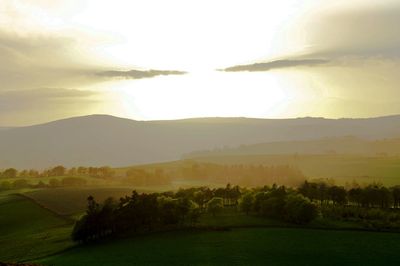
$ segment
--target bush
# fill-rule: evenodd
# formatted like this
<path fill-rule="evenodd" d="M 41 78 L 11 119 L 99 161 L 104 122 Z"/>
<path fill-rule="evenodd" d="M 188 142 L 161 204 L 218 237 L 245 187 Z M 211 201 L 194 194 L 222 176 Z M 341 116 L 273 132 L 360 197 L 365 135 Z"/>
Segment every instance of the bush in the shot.
<path fill-rule="evenodd" d="M 254 198 L 252 194 L 253 193 L 247 193 L 243 195 L 239 202 L 239 206 L 241 210 L 247 214 L 251 211 L 254 203 Z"/>
<path fill-rule="evenodd" d="M 294 194 L 287 196 L 286 203 L 284 207 L 285 213 L 284 217 L 286 221 L 291 222 L 298 224 L 305 224 L 310 222 L 317 217 L 318 213 L 317 210 L 317 206 L 310 202 L 310 200 L 298 194 Z"/>
<path fill-rule="evenodd" d="M 29 187 L 29 184 L 27 180 L 23 179 L 19 179 L 15 181 L 14 181 L 12 185 L 14 189 L 15 188 L 17 189 L 21 188 L 25 188 Z"/>
<path fill-rule="evenodd" d="M 207 204 L 207 208 L 208 212 L 212 213 L 213 216 L 216 216 L 216 214 L 222 211 L 223 207 L 223 199 L 220 197 L 213 197 Z"/>
<path fill-rule="evenodd" d="M 261 214 L 264 216 L 271 218 L 281 218 L 283 213 L 283 209 L 285 204 L 284 198 L 272 197 L 269 198 L 261 202 L 260 209 Z"/>

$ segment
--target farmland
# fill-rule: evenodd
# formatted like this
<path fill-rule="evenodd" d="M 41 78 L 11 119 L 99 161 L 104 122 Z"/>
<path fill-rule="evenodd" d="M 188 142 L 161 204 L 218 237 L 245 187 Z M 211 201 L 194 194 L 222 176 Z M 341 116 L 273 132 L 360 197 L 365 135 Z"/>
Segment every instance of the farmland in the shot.
<path fill-rule="evenodd" d="M 120 265 L 132 265 L 132 263 L 139 265 L 274 265 L 293 265 L 294 260 L 299 265 L 398 265 L 400 261 L 397 245 L 400 238 L 400 234 L 345 231 L 331 231 L 304 229 L 274 228 L 255 228 L 251 229 L 237 229 L 221 232 L 208 231 L 190 232 L 169 232 L 124 239 L 117 241 L 111 241 L 89 246 L 78 247 L 57 255 L 40 260 L 39 262 L 48 265 Z"/>

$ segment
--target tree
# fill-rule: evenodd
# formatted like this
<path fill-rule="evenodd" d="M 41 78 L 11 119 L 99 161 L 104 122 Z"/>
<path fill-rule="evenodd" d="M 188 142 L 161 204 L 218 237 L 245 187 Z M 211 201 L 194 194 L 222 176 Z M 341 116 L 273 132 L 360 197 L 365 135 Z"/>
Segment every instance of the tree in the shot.
<path fill-rule="evenodd" d="M 400 186 L 396 186 L 392 188 L 392 189 L 393 204 L 395 208 L 399 208 L 400 206 Z"/>
<path fill-rule="evenodd" d="M 241 197 L 239 205 L 241 210 L 243 211 L 248 215 L 251 210 L 252 210 L 254 202 L 254 197 L 252 193 L 248 192 Z"/>
<path fill-rule="evenodd" d="M 18 175 L 18 171 L 14 168 L 10 168 L 6 169 L 3 173 L 3 177 L 6 178 L 16 178 Z"/>
<path fill-rule="evenodd" d="M 60 165 L 55 167 L 50 170 L 50 174 L 53 176 L 64 176 L 66 171 L 66 168 L 64 166 Z"/>
<path fill-rule="evenodd" d="M 334 186 L 332 186 L 328 188 L 328 193 L 330 198 L 333 202 L 334 204 L 338 204 L 343 205 L 347 203 L 347 193 L 344 187 Z"/>
<path fill-rule="evenodd" d="M 291 222 L 299 224 L 304 224 L 308 223 L 317 217 L 318 212 L 317 211 L 317 207 L 308 199 L 301 195 L 297 194 L 292 194 L 287 197 L 285 207 L 284 205 L 285 213 L 285 220 Z"/>
<path fill-rule="evenodd" d="M 222 211 L 224 205 L 223 202 L 223 198 L 219 197 L 213 197 L 207 204 L 207 210 L 214 216 Z"/>

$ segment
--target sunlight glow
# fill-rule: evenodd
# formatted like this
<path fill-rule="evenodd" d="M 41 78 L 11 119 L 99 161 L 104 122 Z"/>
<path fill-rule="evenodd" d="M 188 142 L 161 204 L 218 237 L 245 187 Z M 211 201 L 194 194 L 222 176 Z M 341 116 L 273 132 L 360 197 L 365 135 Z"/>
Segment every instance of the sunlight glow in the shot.
<path fill-rule="evenodd" d="M 127 117 L 146 120 L 161 119 L 172 119 L 192 117 L 223 116 L 238 116 L 259 117 L 274 116 L 284 110 L 294 93 L 290 91 L 280 78 L 270 73 L 243 73 L 237 74 L 208 71 L 210 72 L 192 73 L 178 78 L 169 76 L 144 80 L 123 80 L 102 84 L 103 88 L 114 95 L 114 101 L 109 107 L 111 112 Z"/>

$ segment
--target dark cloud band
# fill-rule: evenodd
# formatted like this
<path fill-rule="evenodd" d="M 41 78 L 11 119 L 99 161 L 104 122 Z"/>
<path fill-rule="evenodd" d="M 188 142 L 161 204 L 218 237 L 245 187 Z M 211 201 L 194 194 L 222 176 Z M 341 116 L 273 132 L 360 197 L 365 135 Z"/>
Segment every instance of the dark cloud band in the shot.
<path fill-rule="evenodd" d="M 261 63 L 257 63 L 246 65 L 242 65 L 234 66 L 221 70 L 224 71 L 228 72 L 249 71 L 253 72 L 258 71 L 268 71 L 273 69 L 277 69 L 293 67 L 306 66 L 312 66 L 325 64 L 329 63 L 329 60 L 321 59 L 303 59 L 295 60 L 288 59 L 284 60 L 278 60 L 269 62 Z"/>
<path fill-rule="evenodd" d="M 130 70 L 128 71 L 105 71 L 96 73 L 97 76 L 116 78 L 134 79 L 151 78 L 156 76 L 165 75 L 182 75 L 187 73 L 182 71 L 168 70 L 148 70 L 144 71 L 138 70 Z"/>

